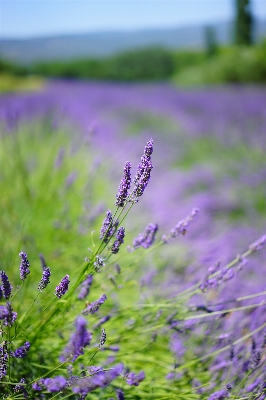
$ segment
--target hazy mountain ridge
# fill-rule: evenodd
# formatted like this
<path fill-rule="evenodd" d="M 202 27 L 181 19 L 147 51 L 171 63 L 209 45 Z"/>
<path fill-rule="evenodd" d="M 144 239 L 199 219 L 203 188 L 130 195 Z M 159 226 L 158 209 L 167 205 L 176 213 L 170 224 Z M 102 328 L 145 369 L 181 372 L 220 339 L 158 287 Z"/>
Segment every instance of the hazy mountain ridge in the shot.
<path fill-rule="evenodd" d="M 96 32 L 96 33 L 65 35 L 25 39 L 0 39 L 0 57 L 16 62 L 23 63 L 30 63 L 34 61 L 71 59 L 76 58 L 84 58 L 88 57 L 92 58 L 107 57 L 116 53 L 143 47 L 159 46 L 172 49 L 193 48 L 203 48 L 205 43 L 204 26 L 200 25 L 177 28 L 161 29 L 149 29 L 137 31 Z M 233 26 L 233 22 L 222 22 L 213 24 L 215 30 L 218 43 L 223 44 L 229 44 L 232 38 Z M 255 39 L 258 40 L 266 35 L 266 20 L 261 20 L 256 22 Z"/>

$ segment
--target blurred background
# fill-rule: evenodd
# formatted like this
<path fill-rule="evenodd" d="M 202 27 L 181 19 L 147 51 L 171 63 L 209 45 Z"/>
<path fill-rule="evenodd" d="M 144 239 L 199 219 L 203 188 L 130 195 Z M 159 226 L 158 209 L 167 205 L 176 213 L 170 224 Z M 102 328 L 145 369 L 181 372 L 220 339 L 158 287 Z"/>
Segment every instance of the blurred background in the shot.
<path fill-rule="evenodd" d="M 30 77 L 34 76 L 79 79 L 118 81 L 135 81 L 168 80 L 177 85 L 194 85 L 232 83 L 258 83 L 266 81 L 266 46 L 265 42 L 266 30 L 266 2 L 262 0 L 135 0 L 102 0 L 98 1 L 84 0 L 53 1 L 47 0 L 0 0 L 0 58 L 1 90 L 9 90 L 12 85 L 12 77 Z M 18 85 L 24 83 L 16 79 L 13 83 Z"/>

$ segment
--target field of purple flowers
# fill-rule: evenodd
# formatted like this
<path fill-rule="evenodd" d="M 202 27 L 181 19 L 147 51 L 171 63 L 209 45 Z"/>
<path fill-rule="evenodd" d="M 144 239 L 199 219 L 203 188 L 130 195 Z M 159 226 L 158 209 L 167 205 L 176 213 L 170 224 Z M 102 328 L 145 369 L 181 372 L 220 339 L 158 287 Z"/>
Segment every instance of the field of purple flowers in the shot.
<path fill-rule="evenodd" d="M 8 293 L 5 273 L 1 273 L 3 297 L 0 319 L 2 323 L 1 367 L 0 372 L 2 393 L 10 399 L 33 398 L 85 398 L 122 399 L 154 398 L 167 399 L 266 399 L 266 360 L 265 280 L 265 236 L 266 209 L 265 204 L 266 90 L 258 87 L 222 87 L 192 90 L 180 90 L 164 84 L 140 85 L 51 81 L 42 92 L 11 94 L 0 96 L 1 156 L 1 179 L 3 190 L 1 198 L 1 246 L 3 254 L 0 265 L 12 282 L 13 294 Z M 45 313 L 46 307 L 30 293 L 27 301 L 23 298 L 32 286 L 26 281 L 27 272 L 19 282 L 17 255 L 22 247 L 36 266 L 39 253 L 43 253 L 57 281 L 66 276 L 54 292 L 58 300 L 66 294 L 66 302 L 49 304 L 46 320 L 35 326 L 36 312 Z M 74 332 L 67 342 L 80 308 L 68 305 L 82 280 L 81 292 L 90 293 L 82 316 L 76 319 Z M 51 350 L 37 334 L 38 329 L 47 329 L 55 344 Z M 68 365 L 68 374 L 61 366 L 53 370 L 46 357 Z M 93 346 L 84 316 L 89 315 L 89 324 L 98 338 Z M 137 171 L 131 172 L 135 187 L 129 195 L 130 169 L 127 160 Z M 69 311 L 72 317 L 68 320 L 66 334 L 59 329 Z M 68 277 L 76 283 L 67 295 Z M 38 267 L 32 267 L 31 275 L 38 279 Z M 36 349 L 30 368 L 25 362 Z M 13 338 L 18 348 L 6 350 Z M 42 255 L 43 281 L 47 266 Z M 16 323 L 12 313 L 11 304 L 19 316 Z M 81 264 L 86 255 L 86 261 L 81 270 L 72 266 Z M 115 381 L 118 376 L 124 378 L 125 384 Z M 19 299 L 24 302 L 24 308 L 15 303 Z M 90 345 L 89 355 L 83 350 Z M 124 167 L 124 176 L 117 191 Z M 16 372 L 12 379 L 11 366 Z"/>

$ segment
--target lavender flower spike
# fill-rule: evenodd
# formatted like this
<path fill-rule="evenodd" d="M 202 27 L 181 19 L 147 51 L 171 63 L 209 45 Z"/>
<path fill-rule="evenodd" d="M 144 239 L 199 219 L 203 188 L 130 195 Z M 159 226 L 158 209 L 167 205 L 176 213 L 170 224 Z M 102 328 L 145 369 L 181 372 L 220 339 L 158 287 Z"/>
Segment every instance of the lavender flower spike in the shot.
<path fill-rule="evenodd" d="M 199 213 L 199 209 L 197 208 L 193 208 L 190 214 L 183 220 L 179 221 L 179 222 L 171 231 L 171 235 L 172 237 L 176 237 L 180 234 L 185 235 L 190 224 L 195 218 L 198 214 Z"/>
<path fill-rule="evenodd" d="M 25 358 L 30 348 L 30 343 L 28 342 L 24 342 L 26 343 L 22 346 L 16 349 L 15 352 L 12 353 L 13 357 L 18 358 Z"/>
<path fill-rule="evenodd" d="M 50 282 L 50 278 L 51 272 L 49 267 L 44 267 L 43 270 L 43 272 L 41 280 L 38 286 L 38 289 L 41 293 L 43 289 L 45 289 Z"/>
<path fill-rule="evenodd" d="M 6 271 L 0 271 L 0 274 L 2 282 L 1 290 L 2 290 L 4 298 L 7 300 L 8 300 L 11 295 L 12 286 L 11 285 L 9 281 L 8 277 L 5 272 Z"/>
<path fill-rule="evenodd" d="M 131 182 L 131 176 L 130 169 L 131 171 L 131 166 L 130 162 L 126 162 L 125 164 L 123 176 L 118 189 L 118 193 L 116 195 L 116 201 L 115 205 L 118 207 L 123 207 L 128 197 L 128 192 L 130 188 Z"/>
<path fill-rule="evenodd" d="M 19 255 L 22 259 L 20 267 L 20 276 L 21 280 L 25 280 L 27 276 L 30 272 L 29 268 L 30 264 L 27 258 L 27 254 L 22 251 L 19 254 Z"/>
<path fill-rule="evenodd" d="M 158 224 L 150 223 L 146 228 L 144 234 L 140 233 L 134 240 L 133 243 L 133 247 L 136 249 L 142 246 L 144 248 L 149 248 L 153 243 L 154 242 L 156 233 L 158 229 Z"/>
<path fill-rule="evenodd" d="M 116 239 L 113 244 L 111 250 L 112 253 L 114 254 L 118 253 L 120 247 L 123 242 L 124 244 L 125 229 L 124 227 L 120 227 L 118 230 L 116 235 Z"/>
<path fill-rule="evenodd" d="M 82 311 L 83 316 L 84 315 L 93 314 L 97 312 L 102 304 L 107 300 L 107 297 L 104 293 L 99 299 L 94 302 L 90 303 L 86 309 Z"/>
<path fill-rule="evenodd" d="M 7 371 L 8 355 L 7 343 L 5 340 L 0 346 L 0 381 L 6 375 Z"/>
<path fill-rule="evenodd" d="M 55 292 L 56 297 L 60 298 L 67 292 L 70 281 L 69 279 L 69 275 L 66 275 L 60 282 L 58 286 L 56 287 Z"/>
<path fill-rule="evenodd" d="M 90 288 L 92 284 L 93 279 L 93 275 L 88 274 L 84 281 L 81 283 L 80 287 L 80 291 L 78 295 L 78 299 L 81 300 L 85 299 L 88 295 L 90 291 Z"/>
<path fill-rule="evenodd" d="M 113 225 L 113 216 L 111 211 L 109 210 L 107 210 L 105 220 L 104 218 L 100 232 L 100 239 L 104 239 L 103 240 L 104 243 L 108 243 L 113 234 L 114 233 L 117 226 L 117 224 Z"/>
<path fill-rule="evenodd" d="M 153 141 L 154 140 L 150 139 L 144 149 L 144 153 L 138 166 L 136 174 L 134 178 L 134 181 L 135 187 L 131 195 L 131 201 L 136 202 L 138 202 L 138 197 L 140 197 L 143 193 L 149 182 L 152 168 L 153 168 L 151 160 L 151 155 L 153 151 Z"/>
<path fill-rule="evenodd" d="M 76 330 L 71 337 L 69 342 L 66 347 L 63 353 L 60 357 L 60 361 L 65 361 L 69 358 L 70 358 L 73 363 L 78 357 L 80 355 L 84 354 L 84 348 L 90 344 L 92 338 L 92 334 L 86 329 L 87 325 L 87 322 L 85 318 L 81 316 L 79 316 L 76 320 L 75 324 L 76 328 Z"/>
<path fill-rule="evenodd" d="M 258 251 L 259 250 L 265 245 L 266 241 L 266 235 L 263 236 L 257 240 L 257 241 L 250 245 L 249 249 L 254 252 L 254 251 Z"/>

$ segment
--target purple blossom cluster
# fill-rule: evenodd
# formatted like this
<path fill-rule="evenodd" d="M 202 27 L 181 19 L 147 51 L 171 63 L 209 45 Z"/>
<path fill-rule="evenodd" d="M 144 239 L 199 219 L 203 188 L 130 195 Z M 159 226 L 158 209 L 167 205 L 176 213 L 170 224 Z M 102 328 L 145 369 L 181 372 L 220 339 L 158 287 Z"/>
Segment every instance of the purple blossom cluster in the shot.
<path fill-rule="evenodd" d="M 2 320 L 4 321 L 4 325 L 10 327 L 13 325 L 17 318 L 17 313 L 13 311 L 12 307 L 10 302 L 7 302 L 5 306 L 1 305 L 0 308 L 0 320 Z"/>
<path fill-rule="evenodd" d="M 124 227 L 119 227 L 116 234 L 116 239 L 113 244 L 111 248 L 111 253 L 116 254 L 117 254 L 121 245 L 122 244 L 124 243 L 125 229 Z"/>
<path fill-rule="evenodd" d="M 57 286 L 55 290 L 55 294 L 57 298 L 60 298 L 67 292 L 70 281 L 69 279 L 69 275 L 66 275 L 60 282 L 58 286 Z"/>
<path fill-rule="evenodd" d="M 93 275 L 89 274 L 88 274 L 84 281 L 82 282 L 80 286 L 80 290 L 78 295 L 78 299 L 81 300 L 85 299 L 88 295 L 89 294 L 93 279 Z"/>
<path fill-rule="evenodd" d="M 28 352 L 30 349 L 30 343 L 28 342 L 24 342 L 26 343 L 22 346 L 18 348 L 12 353 L 13 357 L 18 358 L 24 358 L 26 357 Z"/>
<path fill-rule="evenodd" d="M 49 267 L 45 266 L 43 269 L 42 277 L 39 283 L 38 288 L 38 289 L 41 293 L 43 289 L 44 290 L 50 282 L 51 271 Z"/>
<path fill-rule="evenodd" d="M 87 330 L 87 322 L 85 318 L 81 316 L 79 316 L 76 320 L 75 325 L 76 329 L 74 333 L 72 335 L 68 343 L 61 356 L 60 357 L 60 361 L 62 361 L 71 360 L 73 363 L 79 356 L 84 354 L 84 348 L 88 346 L 90 343 L 92 338 L 92 334 Z"/>
<path fill-rule="evenodd" d="M 156 234 L 158 230 L 158 224 L 154 223 L 150 223 L 146 228 L 144 233 L 141 233 L 134 239 L 133 244 L 133 248 L 136 249 L 140 247 L 142 247 L 146 249 L 150 247 L 151 247 L 154 242 Z"/>
<path fill-rule="evenodd" d="M 118 207 L 124 207 L 125 204 L 128 198 L 131 182 L 131 166 L 130 162 L 126 162 L 125 164 L 123 176 L 119 186 L 118 191 L 116 195 L 116 201 L 115 205 Z"/>
<path fill-rule="evenodd" d="M 22 259 L 20 267 L 20 276 L 21 280 L 25 280 L 27 276 L 30 272 L 29 268 L 30 266 L 30 264 L 27 257 L 27 254 L 22 251 L 19 254 L 19 255 Z"/>
<path fill-rule="evenodd" d="M 144 149 L 144 153 L 139 164 L 138 163 L 137 171 L 133 180 L 135 187 L 132 192 L 130 197 L 132 202 L 138 202 L 138 198 L 142 195 L 150 180 L 150 177 L 151 171 L 153 167 L 151 159 L 151 156 L 153 152 L 153 141 L 154 140 L 150 139 Z"/>
<path fill-rule="evenodd" d="M 10 299 L 12 287 L 9 281 L 9 279 L 5 271 L 0 271 L 0 276 L 2 281 L 1 292 L 6 300 Z"/>
<path fill-rule="evenodd" d="M 113 216 L 111 211 L 109 210 L 107 210 L 105 219 L 103 221 L 102 226 L 100 232 L 100 239 L 102 239 L 104 243 L 108 243 L 110 239 L 113 235 L 116 230 L 119 223 L 119 220 L 113 221 Z"/>
<path fill-rule="evenodd" d="M 103 303 L 107 300 L 107 297 L 104 293 L 99 299 L 94 302 L 90 303 L 85 310 L 82 311 L 83 316 L 84 315 L 93 314 L 97 312 Z"/>

